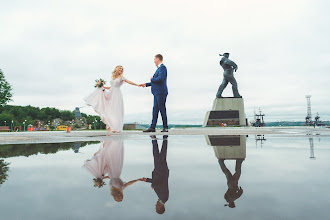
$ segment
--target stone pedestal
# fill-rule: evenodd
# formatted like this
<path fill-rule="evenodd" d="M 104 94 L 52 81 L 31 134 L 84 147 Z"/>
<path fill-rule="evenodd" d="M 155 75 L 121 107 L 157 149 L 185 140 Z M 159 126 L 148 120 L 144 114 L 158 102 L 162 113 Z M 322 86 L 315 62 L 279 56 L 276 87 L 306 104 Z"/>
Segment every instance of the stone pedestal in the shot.
<path fill-rule="evenodd" d="M 245 159 L 246 157 L 246 136 L 244 135 L 231 135 L 233 136 L 225 135 L 207 135 L 205 137 L 208 145 L 213 146 L 214 151 L 215 155 L 218 159 L 231 159 L 235 160 L 240 159 Z"/>
<path fill-rule="evenodd" d="M 208 126 L 221 126 L 221 123 L 225 123 L 230 126 L 236 126 L 234 125 L 242 126 L 246 126 L 246 123 L 244 107 L 244 102 L 243 98 L 237 98 L 232 97 L 228 98 L 217 98 L 215 99 L 213 104 L 212 111 L 207 111 L 203 126 L 205 127 Z"/>

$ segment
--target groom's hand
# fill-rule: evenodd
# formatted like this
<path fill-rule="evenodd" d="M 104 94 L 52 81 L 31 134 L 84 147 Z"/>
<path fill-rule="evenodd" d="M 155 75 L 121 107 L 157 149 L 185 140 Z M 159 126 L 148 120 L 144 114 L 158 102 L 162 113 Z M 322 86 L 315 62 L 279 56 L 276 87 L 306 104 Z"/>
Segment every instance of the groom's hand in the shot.
<path fill-rule="evenodd" d="M 146 84 L 140 84 L 139 86 L 144 88 L 145 86 L 146 88 Z"/>

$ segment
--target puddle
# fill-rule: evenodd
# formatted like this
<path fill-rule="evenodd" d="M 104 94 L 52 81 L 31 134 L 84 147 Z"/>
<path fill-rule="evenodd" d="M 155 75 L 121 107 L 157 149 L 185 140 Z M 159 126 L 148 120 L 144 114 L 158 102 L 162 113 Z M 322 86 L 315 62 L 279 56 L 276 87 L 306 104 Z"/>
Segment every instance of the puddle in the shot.
<path fill-rule="evenodd" d="M 257 135 L 241 136 L 237 135 L 225 136 L 214 135 L 206 136 L 160 136 L 154 137 L 141 136 L 124 139 L 119 136 L 110 137 L 102 142 L 84 142 L 53 144 L 0 145 L 0 201 L 1 219 L 144 219 L 164 218 L 169 219 L 297 219 L 328 219 L 327 209 L 330 204 L 328 193 L 330 164 L 330 138 L 308 137 L 291 138 L 278 136 Z"/>

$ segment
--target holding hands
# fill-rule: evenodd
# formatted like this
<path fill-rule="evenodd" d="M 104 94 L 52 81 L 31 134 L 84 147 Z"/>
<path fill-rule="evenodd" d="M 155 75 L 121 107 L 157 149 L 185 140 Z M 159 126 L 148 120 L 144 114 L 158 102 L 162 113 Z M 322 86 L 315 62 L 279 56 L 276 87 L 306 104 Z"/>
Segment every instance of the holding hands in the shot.
<path fill-rule="evenodd" d="M 140 84 L 137 86 L 145 88 L 146 86 L 145 82 L 144 84 Z M 151 79 L 154 77 L 151 77 L 150 80 L 151 82 Z"/>
<path fill-rule="evenodd" d="M 145 82 L 144 84 L 140 84 L 137 86 L 145 88 L 146 86 Z M 154 77 L 151 77 L 150 80 L 151 82 L 151 79 Z"/>

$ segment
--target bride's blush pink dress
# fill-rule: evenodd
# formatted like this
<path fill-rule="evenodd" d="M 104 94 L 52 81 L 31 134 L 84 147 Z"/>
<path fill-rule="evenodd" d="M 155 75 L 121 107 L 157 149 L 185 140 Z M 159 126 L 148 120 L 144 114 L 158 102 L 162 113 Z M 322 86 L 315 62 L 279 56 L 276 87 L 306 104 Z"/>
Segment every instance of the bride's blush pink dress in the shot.
<path fill-rule="evenodd" d="M 120 88 L 123 84 L 125 80 L 124 76 L 110 81 L 110 85 L 111 87 L 109 91 L 105 90 L 102 88 L 97 88 L 89 95 L 84 98 L 87 105 L 91 106 L 100 117 L 103 122 L 110 127 L 112 131 L 120 132 L 123 130 L 124 118 L 124 106 L 122 93 Z"/>
<path fill-rule="evenodd" d="M 101 178 L 101 179 L 107 174 L 109 170 L 108 155 L 106 150 L 102 145 L 100 149 L 90 160 L 88 160 L 84 163 L 83 167 L 90 172 L 93 176 L 97 178 Z"/>

